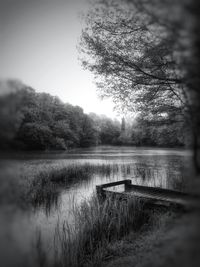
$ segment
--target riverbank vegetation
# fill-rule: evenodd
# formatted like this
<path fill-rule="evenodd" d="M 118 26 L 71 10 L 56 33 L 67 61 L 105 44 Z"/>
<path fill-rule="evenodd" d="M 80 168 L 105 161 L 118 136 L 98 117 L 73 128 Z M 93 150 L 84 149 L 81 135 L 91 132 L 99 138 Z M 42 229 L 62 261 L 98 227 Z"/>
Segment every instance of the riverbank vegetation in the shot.
<path fill-rule="evenodd" d="M 47 165 L 43 164 L 39 165 L 36 170 L 34 165 L 22 166 L 18 166 L 12 165 L 5 169 L 2 168 L 2 172 L 0 176 L 1 180 L 0 199 L 0 205 L 9 203 L 17 205 L 18 207 L 29 208 L 30 205 L 36 207 L 41 205 L 49 207 L 53 203 L 55 203 L 60 193 L 60 189 L 65 188 L 84 180 L 90 180 L 94 175 L 98 175 L 101 177 L 110 177 L 118 172 L 120 169 L 124 175 L 130 172 L 130 165 L 106 164 L 90 164 L 86 163 L 84 164 L 70 164 L 66 166 L 62 164 Z"/>
<path fill-rule="evenodd" d="M 29 187 L 27 195 L 33 205 L 36 206 L 45 205 L 47 208 L 51 206 L 52 203 L 55 203 L 55 200 L 58 198 L 59 192 L 58 188 L 63 187 L 63 188 L 68 187 L 81 181 L 86 181 L 91 179 L 94 175 L 98 175 L 101 177 L 109 177 L 119 171 L 119 166 L 116 164 L 100 164 L 92 165 L 87 163 L 78 165 L 76 164 L 72 164 L 67 166 L 63 166 L 51 167 L 45 170 L 40 171 L 35 177 L 32 181 Z"/>
<path fill-rule="evenodd" d="M 92 113 L 86 115 L 81 107 L 71 105 L 63 102 L 58 98 L 45 93 L 38 93 L 32 88 L 14 80 L 8 80 L 0 83 L 0 89 L 7 93 L 0 95 L 0 149 L 29 150 L 64 150 L 77 147 L 87 147 L 97 145 L 122 145 L 171 147 L 184 146 L 191 146 L 192 143 L 190 131 L 185 122 L 175 122 L 169 125 L 164 125 L 154 120 L 150 122 L 141 115 L 138 115 L 136 119 L 131 119 L 125 120 L 124 117 L 120 123 L 118 120 L 113 120 L 105 116 Z"/>
<path fill-rule="evenodd" d="M 142 203 L 135 199 L 129 199 L 126 201 L 120 201 L 117 199 L 107 199 L 101 204 L 95 196 L 89 201 L 83 202 L 81 206 L 74 209 L 74 225 L 64 225 L 60 234 L 60 240 L 62 245 L 61 254 L 61 266 L 101 266 L 102 260 L 111 255 L 106 255 L 108 251 L 108 246 L 113 242 L 122 238 L 131 232 L 138 232 L 146 224 L 150 222 L 150 213 L 145 210 Z"/>
<path fill-rule="evenodd" d="M 166 222 L 175 215 L 169 213 L 165 211 L 158 211 L 146 209 L 144 203 L 143 203 L 137 199 L 132 198 L 124 200 L 120 200 L 116 198 L 108 198 L 102 202 L 98 200 L 96 196 L 94 196 L 89 200 L 85 201 L 79 206 L 75 206 L 72 212 L 73 214 L 73 223 L 64 222 L 62 226 L 58 225 L 55 234 L 55 241 L 53 249 L 55 256 L 53 261 L 48 261 L 48 255 L 44 253 L 41 253 L 42 247 L 41 239 L 38 244 L 37 242 L 36 251 L 37 259 L 40 264 L 43 263 L 43 266 L 68 266 L 72 267 L 87 266 L 103 266 L 122 252 L 122 250 L 128 249 L 128 247 L 120 248 L 120 244 L 130 243 L 133 245 L 137 240 L 139 236 L 142 237 L 151 230 L 152 232 L 165 221 Z M 162 220 L 165 213 L 167 220 Z"/>

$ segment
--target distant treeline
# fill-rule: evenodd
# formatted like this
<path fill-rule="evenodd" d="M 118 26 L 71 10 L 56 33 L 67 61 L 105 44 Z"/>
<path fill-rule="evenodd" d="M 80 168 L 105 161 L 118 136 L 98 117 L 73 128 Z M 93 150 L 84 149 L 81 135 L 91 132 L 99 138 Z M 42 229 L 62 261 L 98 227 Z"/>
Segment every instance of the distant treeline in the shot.
<path fill-rule="evenodd" d="M 132 122 L 126 123 L 124 119 L 120 122 L 106 117 L 97 115 L 93 113 L 88 115 L 84 113 L 81 107 L 63 103 L 57 98 L 45 93 L 36 93 L 35 90 L 15 81 L 11 80 L 0 84 L 1 90 L 8 91 L 3 93 L 0 98 L 0 145 L 1 149 L 41 150 L 56 149 L 66 149 L 76 147 L 86 147 L 96 145 L 123 145 L 172 146 L 181 146 L 188 142 L 183 135 L 183 124 L 175 125 L 154 127 L 141 119 L 140 116 L 133 124 Z"/>
<path fill-rule="evenodd" d="M 118 121 L 114 121 L 108 118 L 95 115 L 91 116 L 84 114 L 82 107 L 62 103 L 57 97 L 54 97 L 46 93 L 36 93 L 34 89 L 21 84 L 15 81 L 7 81 L 7 83 L 1 83 L 1 88 L 6 88 L 9 93 L 4 93 L 0 98 L 0 144 L 1 148 L 28 149 L 34 150 L 57 149 L 64 149 L 76 147 L 84 147 L 101 144 L 114 144 L 120 133 L 120 124 Z"/>

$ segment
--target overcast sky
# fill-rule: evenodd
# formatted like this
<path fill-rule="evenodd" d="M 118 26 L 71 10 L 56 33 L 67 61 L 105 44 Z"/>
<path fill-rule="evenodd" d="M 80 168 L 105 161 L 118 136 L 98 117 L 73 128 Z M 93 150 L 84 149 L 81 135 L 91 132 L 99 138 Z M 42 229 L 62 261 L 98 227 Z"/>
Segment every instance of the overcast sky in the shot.
<path fill-rule="evenodd" d="M 114 117 L 113 106 L 111 100 L 101 101 L 97 96 L 96 89 L 93 76 L 90 72 L 83 69 L 78 58 L 78 52 L 76 47 L 83 27 L 83 23 L 79 17 L 79 13 L 87 10 L 87 5 L 85 0 L 0 0 L 0 79 L 11 78 L 19 79 L 25 83 L 33 87 L 36 91 L 47 92 L 53 95 L 57 95 L 62 101 L 83 107 L 85 112 L 94 112 Z"/>

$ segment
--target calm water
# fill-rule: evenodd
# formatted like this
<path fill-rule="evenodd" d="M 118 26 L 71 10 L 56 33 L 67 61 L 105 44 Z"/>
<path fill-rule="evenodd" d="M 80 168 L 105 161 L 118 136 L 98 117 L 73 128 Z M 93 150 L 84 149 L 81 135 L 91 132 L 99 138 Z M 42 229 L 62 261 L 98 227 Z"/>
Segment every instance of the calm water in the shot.
<path fill-rule="evenodd" d="M 59 220 L 60 225 L 64 220 L 70 220 L 73 203 L 80 203 L 91 196 L 95 190 L 96 185 L 112 181 L 124 179 L 132 179 L 132 183 L 136 184 L 160 187 L 183 191 L 187 189 L 187 182 L 191 173 L 191 152 L 177 149 L 162 149 L 144 148 L 122 147 L 97 147 L 99 148 L 81 149 L 59 153 L 58 152 L 17 154 L 13 154 L 11 160 L 9 155 L 4 155 L 1 164 L 16 164 L 16 166 L 25 165 L 34 168 L 38 168 L 44 165 L 46 166 L 76 164 L 82 164 L 86 163 L 95 164 L 118 164 L 118 171 L 113 173 L 109 176 L 94 175 L 91 179 L 83 181 L 75 182 L 67 187 L 58 187 L 58 194 L 56 201 L 47 206 L 43 205 L 37 208 L 33 208 L 28 211 L 23 211 L 10 206 L 2 206 L 1 211 L 0 222 L 1 226 L 0 231 L 0 250 L 2 262 L 6 262 L 8 267 L 12 265 L 16 266 L 20 265 L 22 258 L 28 260 L 29 254 L 33 247 L 34 240 L 36 239 L 36 233 L 40 232 L 46 249 L 50 251 L 53 245 L 53 239 L 55 232 L 55 228 Z"/>

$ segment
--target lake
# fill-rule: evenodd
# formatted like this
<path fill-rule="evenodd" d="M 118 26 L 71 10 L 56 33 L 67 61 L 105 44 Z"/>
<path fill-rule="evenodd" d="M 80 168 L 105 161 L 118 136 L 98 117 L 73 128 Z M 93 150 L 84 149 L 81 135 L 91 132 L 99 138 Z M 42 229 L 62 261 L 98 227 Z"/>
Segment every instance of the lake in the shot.
<path fill-rule="evenodd" d="M 50 253 L 53 243 L 56 226 L 67 220 L 71 219 L 71 211 L 75 203 L 78 205 L 85 199 L 90 198 L 95 191 L 95 186 L 103 183 L 125 179 L 131 179 L 133 184 L 152 186 L 177 190 L 182 191 L 187 191 L 187 183 L 191 175 L 192 170 L 191 165 L 192 159 L 190 151 L 179 149 L 166 149 L 123 147 L 104 146 L 85 149 L 75 149 L 70 151 L 60 152 L 46 152 L 40 153 L 36 152 L 7 154 L 1 155 L 1 162 L 2 174 L 4 169 L 11 170 L 23 167 L 31 170 L 40 169 L 43 165 L 47 168 L 53 166 L 64 166 L 72 164 L 83 164 L 87 163 L 96 165 L 101 164 L 117 166 L 119 167 L 109 175 L 93 175 L 90 179 L 75 181 L 69 185 L 63 186 L 57 186 L 57 194 L 51 203 L 46 204 L 31 208 L 27 210 L 20 209 L 13 205 L 2 204 L 0 220 L 1 225 L 0 232 L 0 249 L 2 262 L 5 262 L 4 267 L 9 266 L 20 266 L 22 258 L 28 262 L 30 259 L 30 254 L 33 248 L 33 244 L 36 239 L 37 234 L 41 232 L 41 237 L 45 248 Z M 11 171 L 14 177 L 15 172 Z"/>

